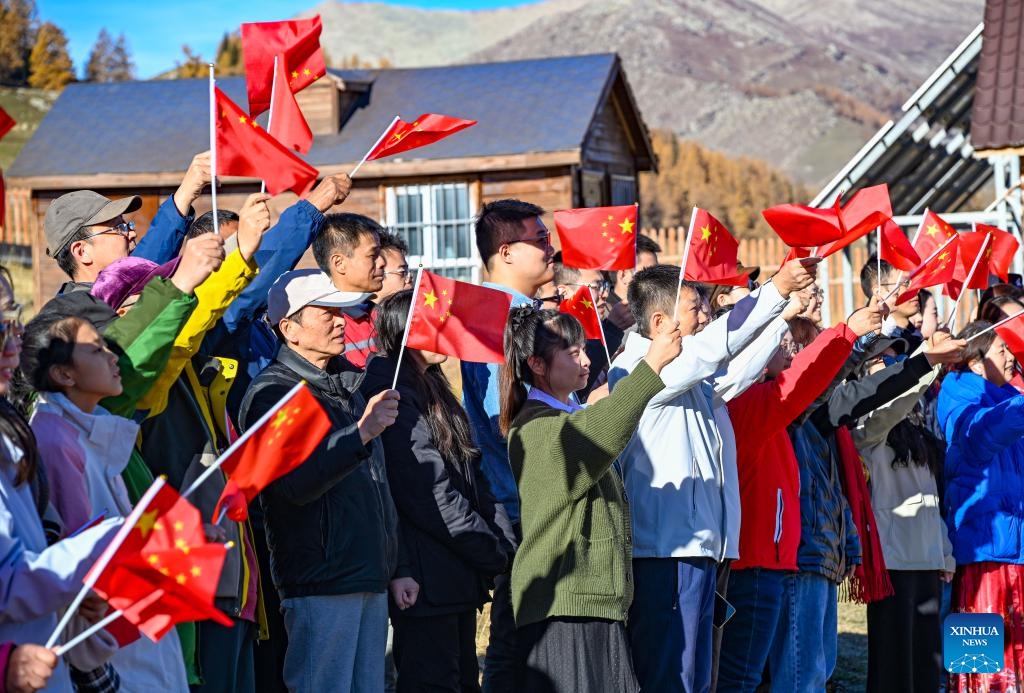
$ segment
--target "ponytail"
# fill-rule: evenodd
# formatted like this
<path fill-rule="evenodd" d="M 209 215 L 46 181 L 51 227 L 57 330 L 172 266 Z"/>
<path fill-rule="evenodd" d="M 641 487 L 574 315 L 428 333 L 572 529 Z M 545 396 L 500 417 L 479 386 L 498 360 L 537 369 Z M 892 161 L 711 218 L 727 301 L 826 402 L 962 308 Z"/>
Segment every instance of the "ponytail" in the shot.
<path fill-rule="evenodd" d="M 501 433 L 506 436 L 512 424 L 526 403 L 529 386 L 533 385 L 533 373 L 529 365 L 529 358 L 536 356 L 549 366 L 558 350 L 586 343 L 582 326 L 576 318 L 556 310 L 537 310 L 529 306 L 514 308 L 510 313 L 504 335 L 505 362 L 499 370 L 499 384 L 500 404 L 499 427 Z"/>

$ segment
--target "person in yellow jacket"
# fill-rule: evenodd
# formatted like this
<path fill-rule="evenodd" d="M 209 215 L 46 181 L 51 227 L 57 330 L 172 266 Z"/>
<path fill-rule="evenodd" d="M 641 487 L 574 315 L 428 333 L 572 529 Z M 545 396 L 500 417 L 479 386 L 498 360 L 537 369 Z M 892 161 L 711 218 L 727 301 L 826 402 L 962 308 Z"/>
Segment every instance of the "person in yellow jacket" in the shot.
<path fill-rule="evenodd" d="M 234 222 L 238 230 L 226 245 L 236 247 L 228 252 L 221 267 L 194 291 L 199 303 L 175 340 L 165 369 L 135 407 L 143 425 L 138 446 L 151 473 L 166 475 L 170 484 L 180 490 L 187 488 L 228 445 L 232 436 L 226 413 L 226 397 L 238 368 L 236 361 L 199 354 L 204 336 L 214 327 L 235 298 L 249 285 L 259 271 L 254 259 L 264 233 L 270 228 L 269 195 L 257 194 L 249 196 L 238 215 L 218 211 L 218 220 Z M 193 690 L 250 691 L 254 688 L 252 639 L 265 636 L 265 616 L 261 604 L 257 565 L 250 529 L 244 523 L 216 522 L 211 513 L 224 486 L 225 476 L 216 474 L 189 497 L 203 515 L 211 539 L 234 541 L 234 548 L 228 553 L 217 589 L 217 606 L 234 618 L 234 626 L 227 628 L 211 622 L 201 622 L 179 631 Z M 137 270 L 116 278 L 99 277 L 95 291 L 120 313 L 128 311 L 140 289 Z M 103 272 L 118 273 L 118 262 Z"/>

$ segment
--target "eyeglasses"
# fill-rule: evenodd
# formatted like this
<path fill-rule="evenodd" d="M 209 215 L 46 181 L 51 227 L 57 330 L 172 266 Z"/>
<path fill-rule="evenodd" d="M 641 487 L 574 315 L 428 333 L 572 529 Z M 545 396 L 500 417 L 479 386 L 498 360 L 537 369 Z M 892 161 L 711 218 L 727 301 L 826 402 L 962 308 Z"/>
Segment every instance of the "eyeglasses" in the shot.
<path fill-rule="evenodd" d="M 912 282 L 908 279 L 898 282 L 894 282 L 884 283 L 880 284 L 880 288 L 889 289 L 893 289 L 897 287 L 904 289 L 909 288 Z"/>
<path fill-rule="evenodd" d="M 566 299 L 561 295 L 557 293 L 547 297 L 539 297 L 532 299 L 532 305 L 535 310 L 541 310 L 545 309 L 544 302 L 552 302 L 557 305 Z"/>
<path fill-rule="evenodd" d="M 128 240 L 135 229 L 135 221 L 127 221 L 88 235 L 80 240 L 87 240 L 96 236 L 114 233 Z"/>
<path fill-rule="evenodd" d="M 611 283 L 605 280 L 592 282 L 588 284 L 570 283 L 569 286 L 579 287 L 588 286 L 593 292 L 595 296 L 600 294 L 609 292 L 611 287 Z"/>
<path fill-rule="evenodd" d="M 516 239 L 508 242 L 508 246 L 517 243 L 525 243 L 530 244 L 542 249 L 547 249 L 550 245 L 550 240 L 551 236 L 549 232 L 535 237 L 529 238 Z"/>
<path fill-rule="evenodd" d="M 24 308 L 19 304 L 12 304 L 10 308 L 0 310 L 0 348 L 6 347 L 10 339 L 16 337 L 20 338 L 23 332 L 22 312 Z"/>
<path fill-rule="evenodd" d="M 405 269 L 391 270 L 387 270 L 383 273 L 388 276 L 389 274 L 398 276 L 404 283 L 412 283 L 412 270 L 407 268 Z"/>
<path fill-rule="evenodd" d="M 795 356 L 803 349 L 803 345 L 795 340 L 785 339 L 780 344 L 780 350 L 785 354 L 791 357 Z"/>

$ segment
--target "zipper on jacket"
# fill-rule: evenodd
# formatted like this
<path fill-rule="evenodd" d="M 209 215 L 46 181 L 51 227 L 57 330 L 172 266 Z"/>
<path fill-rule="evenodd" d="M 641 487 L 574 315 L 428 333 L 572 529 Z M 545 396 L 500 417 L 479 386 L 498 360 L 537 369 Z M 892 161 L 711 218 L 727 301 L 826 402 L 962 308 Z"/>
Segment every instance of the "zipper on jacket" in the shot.
<path fill-rule="evenodd" d="M 696 457 L 692 455 L 691 462 L 691 479 L 693 480 L 691 498 L 691 518 L 696 518 L 697 502 L 696 498 L 697 494 L 697 484 L 700 479 L 698 475 L 699 469 L 697 462 Z"/>
<path fill-rule="evenodd" d="M 776 561 L 780 562 L 780 545 L 782 533 L 782 524 L 784 509 L 784 502 L 782 488 L 777 488 L 777 501 L 774 539 L 775 547 Z"/>

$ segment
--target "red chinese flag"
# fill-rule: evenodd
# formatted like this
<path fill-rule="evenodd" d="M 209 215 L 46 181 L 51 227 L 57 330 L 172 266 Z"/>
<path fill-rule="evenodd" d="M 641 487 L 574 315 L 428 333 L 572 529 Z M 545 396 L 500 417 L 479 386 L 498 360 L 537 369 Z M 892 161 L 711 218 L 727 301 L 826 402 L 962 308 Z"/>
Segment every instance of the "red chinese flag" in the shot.
<path fill-rule="evenodd" d="M 695 207 L 691 221 L 689 247 L 685 270 L 685 278 L 691 281 L 738 286 L 746 286 L 748 282 L 748 273 L 737 274 L 739 244 L 726 228 L 718 220 L 705 210 Z"/>
<path fill-rule="evenodd" d="M 888 219 L 882 223 L 880 235 L 880 246 L 879 251 L 881 259 L 898 269 L 905 271 L 912 271 L 920 265 L 922 259 L 915 250 L 899 225 Z"/>
<path fill-rule="evenodd" d="M 914 248 L 922 259 L 930 256 L 950 238 L 956 236 L 957 231 L 934 212 L 927 209 L 922 220 L 921 229 L 914 241 Z"/>
<path fill-rule="evenodd" d="M 832 207 L 823 209 L 796 204 L 777 205 L 763 211 L 762 215 L 769 225 L 786 244 L 792 247 L 812 247 L 821 246 L 842 238 L 846 232 L 840 214 L 839 198 Z"/>
<path fill-rule="evenodd" d="M 320 43 L 322 27 L 320 15 L 307 19 L 241 24 L 241 37 L 250 112 L 253 118 L 269 109 L 273 82 L 274 55 L 284 55 L 285 66 L 279 65 L 279 70 L 284 71 L 290 91 L 295 94 L 326 74 L 326 66 Z"/>
<path fill-rule="evenodd" d="M 959 259 L 954 276 L 955 280 L 954 285 L 950 286 L 950 295 L 959 296 L 959 290 L 965 286 L 969 289 L 984 289 L 988 287 L 989 273 L 989 261 L 992 251 L 992 240 L 990 234 L 975 232 L 961 234 L 959 245 Z M 973 269 L 973 273 L 968 279 L 968 275 Z"/>
<path fill-rule="evenodd" d="M 989 273 L 997 276 L 1005 282 L 1008 282 L 1008 274 L 1013 258 L 1019 247 L 1019 243 L 1011 233 L 990 225 L 978 223 L 975 226 L 975 231 L 989 234 L 991 238 L 987 252 L 989 268 Z"/>
<path fill-rule="evenodd" d="M 87 584 L 95 578 L 93 589 L 114 608 L 124 611 L 123 617 L 154 641 L 160 640 L 176 623 L 210 619 L 229 627 L 232 621 L 214 606 L 214 598 L 227 547 L 218 543 L 206 543 L 199 511 L 159 477 L 126 520 L 125 525 L 86 577 Z"/>
<path fill-rule="evenodd" d="M 953 281 L 957 266 L 957 258 L 960 239 L 954 236 L 949 245 L 929 259 L 911 274 L 909 287 L 902 292 L 895 305 L 907 302 L 917 295 L 920 290 Z"/>
<path fill-rule="evenodd" d="M 845 232 L 841 238 L 819 249 L 819 256 L 826 257 L 843 249 L 891 219 L 892 215 L 891 203 L 886 183 L 861 189 L 856 192 L 839 212 Z M 917 265 L 915 262 L 911 269 Z"/>
<path fill-rule="evenodd" d="M 288 189 L 301 196 L 312 188 L 318 174 L 317 170 L 291 152 L 267 133 L 217 88 L 216 93 L 217 118 L 216 123 L 217 175 L 245 176 L 264 179 L 269 194 L 276 195 Z"/>
<path fill-rule="evenodd" d="M 0 141 L 16 125 L 16 121 L 2 108 L 0 108 Z"/>
<path fill-rule="evenodd" d="M 810 257 L 811 249 L 799 247 L 791 247 L 786 256 L 782 262 L 784 264 L 796 259 L 802 259 Z"/>
<path fill-rule="evenodd" d="M 511 304 L 511 296 L 501 291 L 442 277 L 427 271 L 422 271 L 419 289 L 412 305 L 412 314 L 407 343 L 408 348 L 440 353 L 467 361 L 485 363 L 504 363 L 503 345 L 504 331 Z"/>
<path fill-rule="evenodd" d="M 331 420 L 305 383 L 296 387 L 228 450 L 222 468 L 229 478 L 214 510 L 214 522 L 219 518 L 222 506 L 227 508 L 227 516 L 238 523 L 248 518 L 247 507 L 262 489 L 302 464 L 319 445 L 332 427 Z"/>
<path fill-rule="evenodd" d="M 573 316 L 580 322 L 584 330 L 585 337 L 589 340 L 595 339 L 603 341 L 600 320 L 592 292 L 589 285 L 584 285 L 579 288 L 572 297 L 563 299 L 559 305 L 559 311 Z"/>
<path fill-rule="evenodd" d="M 609 270 L 634 269 L 636 261 L 636 246 L 635 229 L 637 222 L 637 205 L 587 208 L 554 211 L 553 216 L 555 225 L 561 244 L 563 262 L 566 266 L 582 269 Z"/>
<path fill-rule="evenodd" d="M 1000 325 L 998 325 L 993 329 L 1005 343 L 1018 362 L 1024 362 L 1024 311 Z"/>
<path fill-rule="evenodd" d="M 270 135 L 287 148 L 306 154 L 312 146 L 313 135 L 304 116 L 301 111 L 294 95 L 288 86 L 287 69 L 283 66 L 284 56 L 279 57 L 280 68 L 277 73 L 276 80 L 276 86 L 273 92 L 272 119 L 269 125 Z"/>
<path fill-rule="evenodd" d="M 370 161 L 425 146 L 476 124 L 476 120 L 468 120 L 430 113 L 422 115 L 411 123 L 397 119 L 367 156 L 366 160 Z"/>

